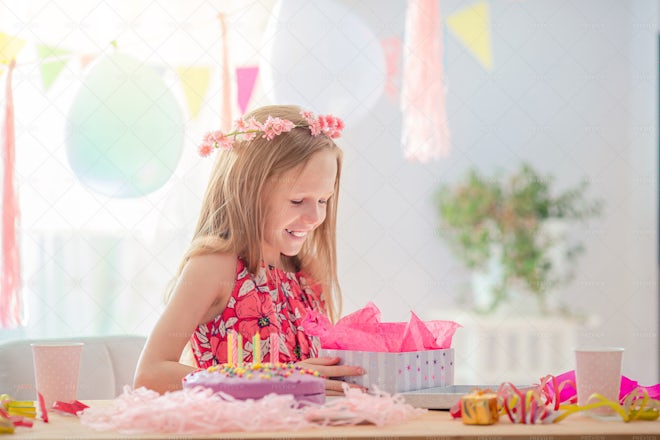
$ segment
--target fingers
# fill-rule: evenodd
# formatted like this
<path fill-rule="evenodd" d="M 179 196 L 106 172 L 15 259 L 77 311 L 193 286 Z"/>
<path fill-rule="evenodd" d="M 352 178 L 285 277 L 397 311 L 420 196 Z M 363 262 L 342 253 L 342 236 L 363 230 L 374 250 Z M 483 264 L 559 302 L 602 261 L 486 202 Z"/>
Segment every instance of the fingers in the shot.
<path fill-rule="evenodd" d="M 297 363 L 299 364 L 316 365 L 337 365 L 340 361 L 340 357 L 318 357 L 316 358 L 309 358 L 305 360 Z"/>
<path fill-rule="evenodd" d="M 342 395 L 344 394 L 342 385 L 344 382 L 336 380 L 326 379 L 325 384 L 326 395 Z M 329 394 L 329 393 L 333 393 L 334 394 Z"/>
<path fill-rule="evenodd" d="M 304 365 L 305 368 L 310 368 L 319 372 L 323 376 L 329 378 L 335 377 L 352 376 L 360 376 L 365 374 L 364 370 L 360 367 L 340 365 L 311 365 L 303 363 L 300 363 L 300 365 Z"/>
<path fill-rule="evenodd" d="M 309 368 L 317 371 L 322 375 L 326 377 L 358 376 L 364 375 L 365 373 L 364 369 L 358 366 L 341 365 L 337 365 L 340 361 L 340 357 L 320 357 L 318 358 L 310 358 L 295 364 L 305 368 Z"/>
<path fill-rule="evenodd" d="M 326 396 L 344 396 L 344 392 L 343 391 L 339 392 L 332 390 L 326 390 Z"/>
<path fill-rule="evenodd" d="M 329 396 L 344 396 L 343 385 L 346 384 L 351 388 L 357 388 L 366 391 L 367 389 L 359 385 L 353 384 L 348 384 L 342 381 L 329 379 L 326 379 L 325 383 L 326 395 Z"/>
<path fill-rule="evenodd" d="M 361 367 L 341 365 L 342 366 L 334 366 L 324 367 L 327 372 L 324 376 L 328 377 L 356 376 L 361 376 L 365 374 L 365 371 Z"/>

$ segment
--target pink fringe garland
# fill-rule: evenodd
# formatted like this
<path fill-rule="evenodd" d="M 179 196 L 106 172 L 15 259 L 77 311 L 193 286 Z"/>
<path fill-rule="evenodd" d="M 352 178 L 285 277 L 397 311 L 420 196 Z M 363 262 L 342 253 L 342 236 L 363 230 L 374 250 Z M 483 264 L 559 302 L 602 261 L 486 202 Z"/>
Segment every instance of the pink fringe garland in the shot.
<path fill-rule="evenodd" d="M 2 252 L 1 259 L 0 312 L 0 323 L 3 328 L 11 328 L 22 324 L 21 311 L 20 284 L 20 263 L 16 232 L 19 215 L 19 208 L 14 183 L 15 145 L 14 122 L 14 111 L 12 89 L 12 77 L 15 64 L 15 60 L 11 60 L 7 74 L 6 85 L 6 107 L 2 134 L 3 164 L 2 215 Z"/>
<path fill-rule="evenodd" d="M 135 390 L 125 387 L 124 392 L 107 407 L 87 408 L 80 415 L 81 423 L 99 431 L 114 431 L 125 434 L 163 433 L 195 434 L 240 431 L 289 431 L 329 426 L 352 425 L 367 422 L 378 426 L 400 423 L 423 414 L 426 410 L 414 408 L 405 403 L 402 396 L 383 393 L 373 395 L 345 387 L 346 397 L 332 399 L 322 406 L 309 405 L 298 409 L 293 396 L 271 394 L 259 400 L 239 401 L 225 395 L 220 396 L 204 389 L 182 390 L 161 395 L 144 387 Z"/>
<path fill-rule="evenodd" d="M 423 162 L 449 155 L 450 149 L 449 131 L 446 113 L 446 97 L 443 61 L 442 31 L 438 0 L 408 0 L 406 17 L 401 98 L 400 104 L 403 115 L 402 138 L 406 159 Z"/>

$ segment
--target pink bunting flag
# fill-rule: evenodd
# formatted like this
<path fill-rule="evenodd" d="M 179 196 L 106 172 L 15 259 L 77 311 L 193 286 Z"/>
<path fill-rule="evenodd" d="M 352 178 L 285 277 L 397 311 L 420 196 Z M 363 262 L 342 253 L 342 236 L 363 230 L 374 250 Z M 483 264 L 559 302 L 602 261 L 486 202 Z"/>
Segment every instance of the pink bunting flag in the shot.
<path fill-rule="evenodd" d="M 250 66 L 248 67 L 240 67 L 236 69 L 237 87 L 238 85 L 237 96 L 238 104 L 241 115 L 245 114 L 251 97 L 253 92 L 259 70 L 259 66 Z"/>
<path fill-rule="evenodd" d="M 444 70 L 442 62 L 443 54 L 441 21 L 438 0 L 408 0 L 405 27 L 405 37 L 403 47 L 403 68 L 401 98 L 400 104 L 403 116 L 402 139 L 406 159 L 424 162 L 449 155 L 450 149 L 449 131 L 446 114 L 446 94 Z"/>
<path fill-rule="evenodd" d="M 4 123 L 2 131 L 3 171 L 2 206 L 2 253 L 1 257 L 2 267 L 0 289 L 0 323 L 3 328 L 11 328 L 22 324 L 21 313 L 20 284 L 20 267 L 19 252 L 17 243 L 16 228 L 19 218 L 19 208 L 14 183 L 15 145 L 14 122 L 14 113 L 12 89 L 12 77 L 16 60 L 12 60 L 9 65 L 6 82 L 6 103 Z"/>
<path fill-rule="evenodd" d="M 84 54 L 79 57 L 79 61 L 81 68 L 85 69 L 88 66 L 99 56 L 96 54 Z"/>

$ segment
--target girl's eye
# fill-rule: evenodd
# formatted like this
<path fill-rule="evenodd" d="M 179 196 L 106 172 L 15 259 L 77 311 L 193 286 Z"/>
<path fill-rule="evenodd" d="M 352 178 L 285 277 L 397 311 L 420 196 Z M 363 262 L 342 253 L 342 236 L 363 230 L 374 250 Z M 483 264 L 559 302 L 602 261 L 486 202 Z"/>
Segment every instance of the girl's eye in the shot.
<path fill-rule="evenodd" d="M 294 205 L 298 205 L 302 204 L 303 201 L 301 200 L 291 200 L 291 203 Z"/>
<path fill-rule="evenodd" d="M 318 203 L 322 205 L 326 205 L 328 202 L 328 200 L 326 199 L 324 200 L 319 200 L 319 202 Z"/>

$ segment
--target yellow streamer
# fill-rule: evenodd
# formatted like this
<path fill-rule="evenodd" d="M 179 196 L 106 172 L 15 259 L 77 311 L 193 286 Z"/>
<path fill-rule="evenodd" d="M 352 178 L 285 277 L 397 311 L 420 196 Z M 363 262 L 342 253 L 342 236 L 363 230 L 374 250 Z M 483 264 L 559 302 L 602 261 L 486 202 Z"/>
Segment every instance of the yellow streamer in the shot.
<path fill-rule="evenodd" d="M 638 387 L 635 390 L 627 395 L 622 404 L 609 399 L 600 394 L 596 393 L 590 396 L 589 401 L 595 401 L 581 406 L 576 404 L 562 405 L 560 407 L 564 412 L 557 417 L 553 422 L 558 422 L 572 414 L 597 408 L 604 407 L 609 407 L 615 411 L 625 423 L 635 420 L 646 420 L 650 421 L 657 420 L 660 416 L 660 400 L 650 398 L 647 391 Z"/>

